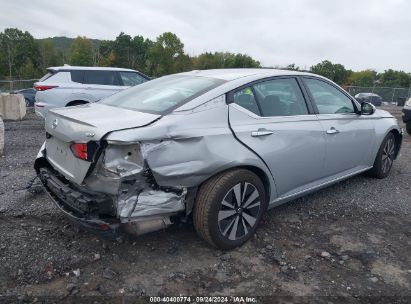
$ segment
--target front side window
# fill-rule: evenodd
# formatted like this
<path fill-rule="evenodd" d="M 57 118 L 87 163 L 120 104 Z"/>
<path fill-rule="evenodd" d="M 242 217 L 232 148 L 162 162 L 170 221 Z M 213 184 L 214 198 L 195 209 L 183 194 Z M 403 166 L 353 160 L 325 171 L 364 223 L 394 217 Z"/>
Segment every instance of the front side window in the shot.
<path fill-rule="evenodd" d="M 261 115 L 258 107 L 256 99 L 252 90 L 251 87 L 248 87 L 234 93 L 234 103 L 252 112 L 257 115 Z"/>
<path fill-rule="evenodd" d="M 142 83 L 148 81 L 145 78 L 137 73 L 133 72 L 119 72 L 120 76 L 121 79 L 124 86 L 133 86 L 138 85 Z"/>
<path fill-rule="evenodd" d="M 332 114 L 351 113 L 355 113 L 354 106 L 350 98 L 349 98 L 335 87 L 323 81 L 310 78 L 303 79 L 304 80 L 312 96 L 320 114 Z"/>
<path fill-rule="evenodd" d="M 90 71 L 85 71 L 84 76 L 84 84 L 108 85 L 119 85 L 118 79 L 116 73 L 117 72 L 112 71 L 92 70 L 88 70 Z"/>
<path fill-rule="evenodd" d="M 163 77 L 146 82 L 142 84 L 120 92 L 100 101 L 100 103 L 144 112 L 159 114 L 163 115 L 172 110 L 224 83 L 224 80 L 206 77 L 192 76 L 173 75 Z"/>
<path fill-rule="evenodd" d="M 292 78 L 285 78 L 283 79 L 275 79 L 266 81 L 259 83 L 254 86 L 260 105 L 262 116 L 268 117 L 275 116 L 284 116 L 303 115 L 308 114 L 307 105 L 306 107 L 305 101 L 296 79 Z"/>

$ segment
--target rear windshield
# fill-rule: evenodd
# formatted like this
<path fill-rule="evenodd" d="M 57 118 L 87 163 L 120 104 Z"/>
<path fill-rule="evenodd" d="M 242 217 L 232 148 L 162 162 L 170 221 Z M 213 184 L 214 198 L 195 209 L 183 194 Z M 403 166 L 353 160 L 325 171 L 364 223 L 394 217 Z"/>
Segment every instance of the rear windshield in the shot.
<path fill-rule="evenodd" d="M 224 80 L 202 77 L 175 75 L 171 75 L 152 80 L 118 93 L 100 101 L 100 103 L 139 111 L 164 115 L 169 112 L 187 102 L 224 83 Z"/>
<path fill-rule="evenodd" d="M 39 79 L 39 82 L 43 82 L 44 81 L 53 75 L 55 73 L 53 73 L 49 71 L 48 73 L 43 76 L 43 77 Z"/>

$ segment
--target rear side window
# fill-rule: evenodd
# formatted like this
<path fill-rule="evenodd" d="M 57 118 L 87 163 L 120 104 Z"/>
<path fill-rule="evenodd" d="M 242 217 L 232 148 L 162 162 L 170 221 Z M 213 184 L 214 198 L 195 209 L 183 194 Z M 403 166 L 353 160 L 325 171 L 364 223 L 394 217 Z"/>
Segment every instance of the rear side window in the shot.
<path fill-rule="evenodd" d="M 77 70 L 79 71 L 74 70 L 72 71 L 70 71 L 71 76 L 71 80 L 74 82 L 81 83 L 83 83 L 84 79 L 84 71 Z"/>
<path fill-rule="evenodd" d="M 285 79 L 275 79 L 262 82 L 255 85 L 254 88 L 259 99 L 262 116 L 266 117 L 279 116 L 283 116 L 304 115 L 308 113 L 304 98 L 297 82 L 295 78 L 287 78 Z"/>
<path fill-rule="evenodd" d="M 251 88 L 252 87 L 248 87 L 234 93 L 234 103 L 246 109 L 255 114 L 260 116 L 261 115 L 257 104 L 255 96 Z"/>
<path fill-rule="evenodd" d="M 304 80 L 312 96 L 320 114 L 332 114 L 351 113 L 355 112 L 353 103 L 346 95 L 333 86 L 323 81 L 310 78 L 305 78 Z"/>
<path fill-rule="evenodd" d="M 148 80 L 145 78 L 137 73 L 133 72 L 119 72 L 120 77 L 122 82 L 124 86 L 134 86 L 142 83 Z"/>
<path fill-rule="evenodd" d="M 88 70 L 84 71 L 84 84 L 108 85 L 120 85 L 115 71 L 103 71 L 93 70 L 87 71 Z"/>
<path fill-rule="evenodd" d="M 234 93 L 234 103 L 260 116 L 265 117 L 304 115 L 309 113 L 302 93 L 296 79 L 292 78 L 282 78 L 263 81 L 241 90 Z"/>

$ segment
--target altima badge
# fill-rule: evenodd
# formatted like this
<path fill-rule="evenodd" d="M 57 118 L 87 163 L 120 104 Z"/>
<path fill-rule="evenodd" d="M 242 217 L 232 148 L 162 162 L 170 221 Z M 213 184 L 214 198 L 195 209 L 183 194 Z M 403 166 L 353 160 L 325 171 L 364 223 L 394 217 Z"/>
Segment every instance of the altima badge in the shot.
<path fill-rule="evenodd" d="M 55 119 L 52 123 L 52 127 L 54 130 L 57 126 L 58 124 L 58 119 Z"/>
<path fill-rule="evenodd" d="M 94 137 L 95 135 L 96 134 L 89 132 L 87 132 L 85 133 L 86 137 Z"/>

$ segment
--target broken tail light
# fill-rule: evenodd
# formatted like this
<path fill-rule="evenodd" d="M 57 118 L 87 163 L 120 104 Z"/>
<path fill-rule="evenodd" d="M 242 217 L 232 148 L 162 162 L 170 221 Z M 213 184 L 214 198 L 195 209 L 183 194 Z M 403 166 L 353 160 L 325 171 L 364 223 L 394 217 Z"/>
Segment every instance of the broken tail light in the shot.
<path fill-rule="evenodd" d="M 59 86 L 47 85 L 35 85 L 34 88 L 37 91 L 44 91 L 54 88 L 58 87 Z"/>
<path fill-rule="evenodd" d="M 87 143 L 74 143 L 72 144 L 71 144 L 70 148 L 74 156 L 78 158 L 83 160 L 87 160 L 88 159 L 88 155 L 87 151 L 88 151 L 87 147 Z"/>
<path fill-rule="evenodd" d="M 74 156 L 80 159 L 87 161 L 93 161 L 93 159 L 96 153 L 98 148 L 98 144 L 95 142 L 90 142 L 86 143 L 73 143 L 69 146 Z"/>

